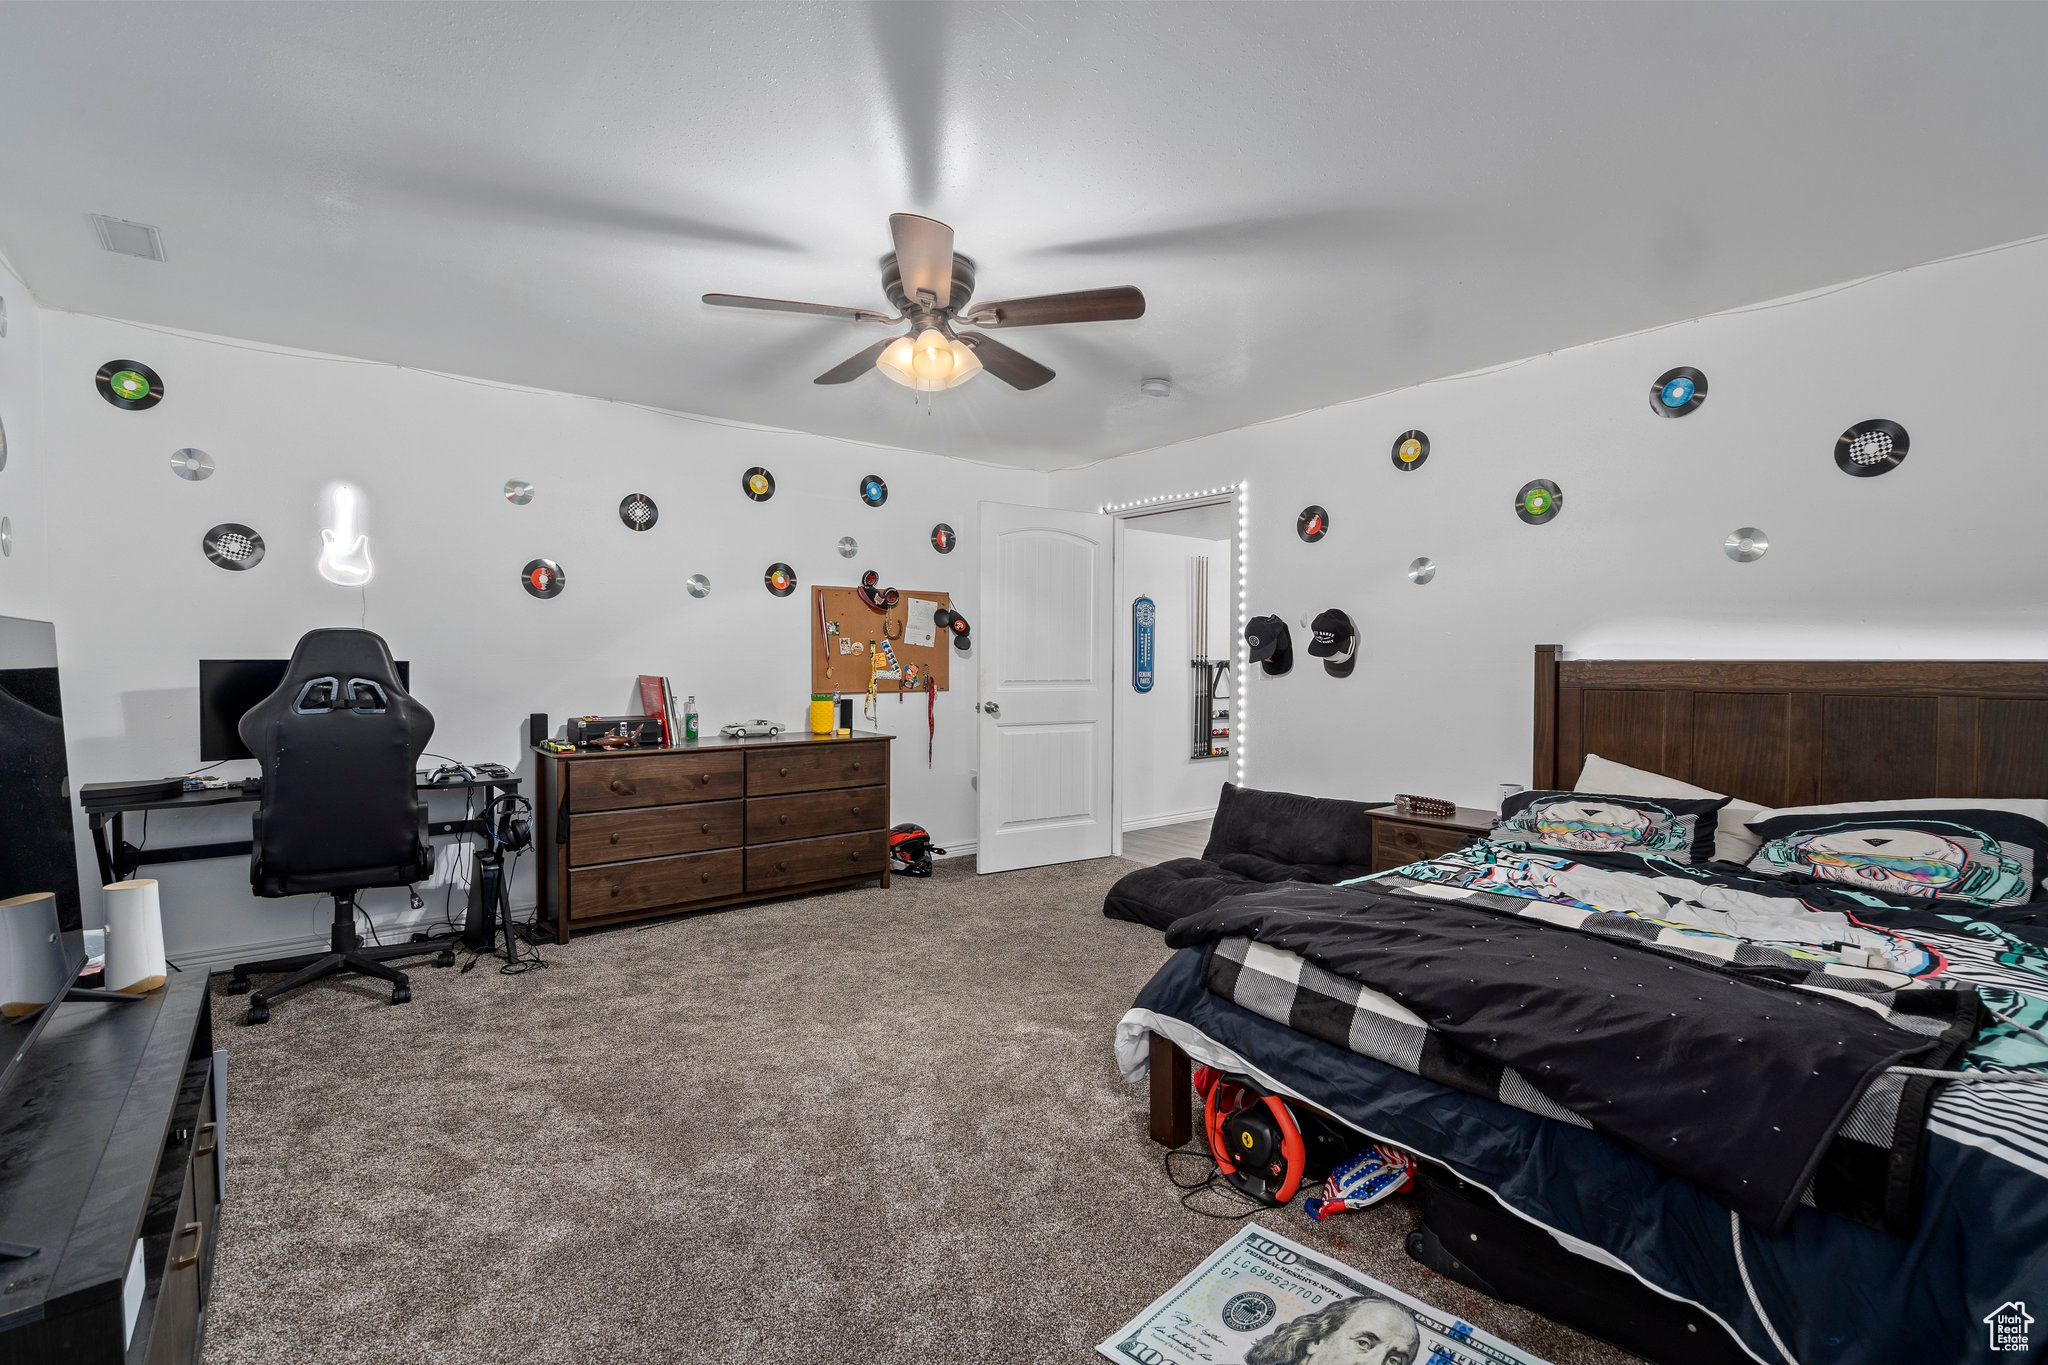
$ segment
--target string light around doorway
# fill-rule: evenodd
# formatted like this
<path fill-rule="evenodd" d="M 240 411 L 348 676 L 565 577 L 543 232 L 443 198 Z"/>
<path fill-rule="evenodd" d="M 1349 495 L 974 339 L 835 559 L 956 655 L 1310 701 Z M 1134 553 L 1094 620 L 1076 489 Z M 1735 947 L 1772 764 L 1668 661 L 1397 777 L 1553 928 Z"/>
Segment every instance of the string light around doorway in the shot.
<path fill-rule="evenodd" d="M 1245 628 L 1249 622 L 1248 599 L 1249 480 L 1239 483 L 1102 505 L 1097 510 L 1099 514 L 1121 516 L 1174 504 L 1197 503 L 1228 496 L 1234 498 L 1237 512 L 1237 576 L 1238 586 L 1235 636 L 1237 645 L 1236 667 L 1232 697 L 1232 733 L 1235 780 L 1240 786 L 1246 781 L 1247 692 L 1243 682 L 1250 664 Z"/>

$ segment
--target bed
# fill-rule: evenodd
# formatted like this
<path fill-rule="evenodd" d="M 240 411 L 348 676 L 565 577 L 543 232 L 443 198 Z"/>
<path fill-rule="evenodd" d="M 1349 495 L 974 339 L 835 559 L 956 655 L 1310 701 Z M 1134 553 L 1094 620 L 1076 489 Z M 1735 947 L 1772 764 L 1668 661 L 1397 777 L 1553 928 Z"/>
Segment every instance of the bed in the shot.
<path fill-rule="evenodd" d="M 2048 1084 L 1948 1082 L 1908 1072 L 2048 1071 L 2048 913 L 2039 854 L 1986 907 L 1800 877 L 1703 857 L 1692 867 L 1599 852 L 1560 857 L 1503 831 L 1456 854 L 1341 887 L 1262 889 L 1175 924 L 1168 942 L 1182 943 L 1118 1025 L 1118 1059 L 1130 1080 L 1150 1076 L 1153 1139 L 1177 1147 L 1190 1137 L 1189 1060 L 1244 1076 L 1335 1116 L 1362 1134 L 1415 1151 L 1513 1228 L 1576 1254 L 1555 1268 L 1558 1295 L 1569 1293 L 1577 1267 L 1667 1307 L 1664 1338 L 1552 1306 L 1541 1287 L 1503 1295 L 1664 1361 L 1748 1358 L 1775 1364 L 1984 1359 L 1993 1319 L 2048 1301 Z M 1571 793 L 1588 753 L 1774 811 L 1862 803 L 2048 798 L 2048 662 L 1568 661 L 1547 645 L 1536 650 L 1533 788 Z M 1660 1154 L 1624 1119 L 1590 1124 L 1525 1083 L 1548 1056 L 1534 1030 L 1508 1067 L 1393 1065 L 1402 1044 L 1360 1042 L 1357 1019 L 1307 991 L 1311 975 L 1357 993 L 1346 953 L 1365 941 L 1389 991 L 1427 980 L 1393 950 L 1418 930 L 1472 935 L 1432 941 L 1445 957 L 1525 939 L 1586 972 L 1673 971 L 1633 998 L 1619 983 L 1613 1017 L 1627 1020 L 1672 980 L 1806 1006 L 1843 1038 L 1800 1035 L 1698 1079 L 1707 1088 L 1750 1074 L 1822 1137 L 1813 1161 L 1772 1164 L 1747 1130 L 1687 1139 L 1693 1161 Z M 1643 927 L 1597 902 L 1653 875 L 1695 883 L 1703 920 Z M 1496 954 L 1472 974 L 1477 999 L 1512 999 L 1514 963 Z M 1772 925 L 1779 911 L 1840 922 L 1818 951 Z M 1737 1087 L 1724 1098 L 1731 1120 L 1774 1131 L 1777 1114 Z M 1828 1043 L 1867 1046 L 1861 1068 L 1826 1075 Z M 1795 1056 L 1817 1078 L 1797 1085 L 1782 1079 Z M 1888 1086 L 1883 1123 L 1863 1111 Z M 1680 1021 L 1711 1032 L 1727 1017 Z M 1610 1091 L 1627 1108 L 1633 1079 Z"/>

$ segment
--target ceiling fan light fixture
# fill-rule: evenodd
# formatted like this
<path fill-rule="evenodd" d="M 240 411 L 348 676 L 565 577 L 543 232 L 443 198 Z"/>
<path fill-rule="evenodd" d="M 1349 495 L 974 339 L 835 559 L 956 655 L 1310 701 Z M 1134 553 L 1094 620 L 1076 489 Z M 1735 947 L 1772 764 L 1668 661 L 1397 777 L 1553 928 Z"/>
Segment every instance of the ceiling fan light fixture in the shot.
<path fill-rule="evenodd" d="M 899 337 L 876 357 L 875 367 L 892 381 L 921 392 L 932 392 L 956 387 L 982 371 L 981 361 L 972 348 L 929 327 L 915 337 Z"/>

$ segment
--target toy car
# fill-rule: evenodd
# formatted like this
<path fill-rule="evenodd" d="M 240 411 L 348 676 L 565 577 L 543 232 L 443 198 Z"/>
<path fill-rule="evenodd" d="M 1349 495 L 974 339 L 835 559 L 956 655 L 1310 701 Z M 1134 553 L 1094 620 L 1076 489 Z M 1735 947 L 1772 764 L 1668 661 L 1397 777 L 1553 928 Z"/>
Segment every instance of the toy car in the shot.
<path fill-rule="evenodd" d="M 756 719 L 745 722 L 730 724 L 721 727 L 720 735 L 730 738 L 772 738 L 778 736 L 785 727 L 764 719 Z"/>

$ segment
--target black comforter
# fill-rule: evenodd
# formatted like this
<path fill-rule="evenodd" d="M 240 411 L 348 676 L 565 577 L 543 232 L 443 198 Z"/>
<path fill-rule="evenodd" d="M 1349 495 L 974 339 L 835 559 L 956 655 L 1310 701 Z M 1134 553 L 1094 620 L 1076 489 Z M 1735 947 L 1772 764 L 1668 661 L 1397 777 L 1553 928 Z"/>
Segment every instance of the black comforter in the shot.
<path fill-rule="evenodd" d="M 1284 884 L 1235 896 L 1172 926 L 1167 944 L 1184 947 L 1243 937 L 1291 951 L 1335 975 L 1372 988 L 1421 1020 L 1419 1025 L 1318 999 L 1307 1006 L 1331 1017 L 1289 1019 L 1312 1034 L 1369 1027 L 1416 1030 L 1415 1064 L 1404 1068 L 1482 1095 L 1508 1068 L 1547 1097 L 1649 1159 L 1708 1188 L 1744 1217 L 1767 1229 L 1781 1228 L 1811 1184 L 1838 1129 L 1874 1078 L 1892 1065 L 1952 1068 L 1979 1028 L 1982 1007 L 1974 990 L 1913 990 L 1897 996 L 1920 1027 L 1903 1027 L 1880 1012 L 1792 984 L 1770 969 L 1715 963 L 1641 942 L 1560 926 L 1480 904 L 1427 899 L 1366 885 L 1335 887 Z M 1849 1176 L 1879 1185 L 1854 1197 L 1879 1208 L 1910 1207 L 1918 1168 L 1917 1127 L 1882 1161 Z"/>

